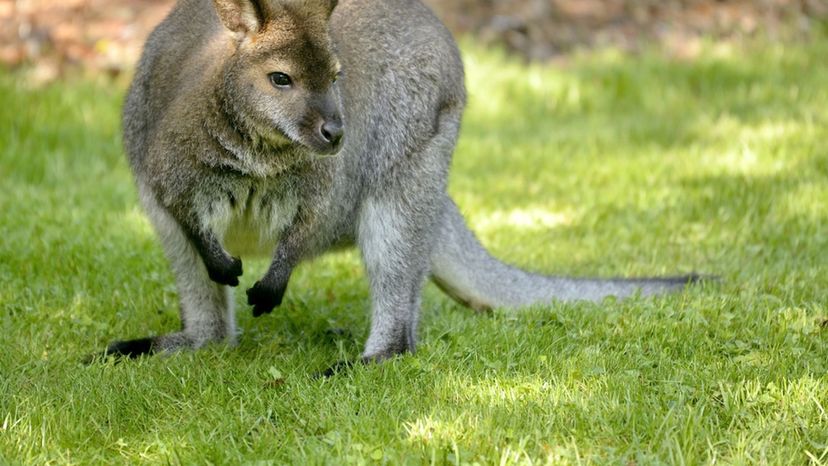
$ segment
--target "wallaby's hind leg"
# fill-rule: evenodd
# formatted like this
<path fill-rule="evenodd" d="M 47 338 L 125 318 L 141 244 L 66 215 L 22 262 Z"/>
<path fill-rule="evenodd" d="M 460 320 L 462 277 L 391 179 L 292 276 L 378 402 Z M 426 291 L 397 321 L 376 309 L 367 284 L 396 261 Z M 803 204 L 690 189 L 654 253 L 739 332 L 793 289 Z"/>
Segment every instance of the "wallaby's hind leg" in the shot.
<path fill-rule="evenodd" d="M 381 361 L 398 354 L 415 351 L 417 326 L 419 319 L 421 291 L 428 272 L 428 259 L 430 255 L 431 218 L 413 218 L 412 213 L 404 211 L 411 208 L 400 203 L 401 199 L 368 199 L 364 204 L 360 218 L 358 240 L 371 288 L 371 329 L 363 354 L 363 360 Z"/>
<path fill-rule="evenodd" d="M 430 268 L 430 259 L 442 213 L 447 171 L 459 127 L 459 107 L 448 107 L 438 115 L 436 131 L 433 137 L 417 151 L 398 161 L 398 165 L 390 170 L 394 174 L 374 183 L 375 191 L 363 201 L 358 223 L 357 239 L 370 283 L 372 316 L 370 333 L 363 352 L 363 361 L 381 361 L 402 353 L 415 351 L 420 310 L 422 289 Z"/>
<path fill-rule="evenodd" d="M 235 339 L 235 324 L 231 288 L 218 284 L 211 280 L 202 259 L 180 226 L 166 210 L 157 203 L 154 196 L 148 189 L 141 187 L 140 191 L 142 202 L 159 236 L 175 277 L 180 301 L 180 312 L 182 327 L 180 331 L 155 337 L 115 342 L 108 347 L 107 354 L 130 357 L 135 357 L 148 353 L 173 351 L 184 348 L 197 348 L 209 343 L 227 340 L 232 344 Z"/>
<path fill-rule="evenodd" d="M 423 284 L 427 276 L 437 215 L 430 207 L 440 205 L 436 202 L 426 202 L 414 208 L 399 190 L 388 198 L 369 198 L 364 201 L 359 219 L 357 239 L 370 286 L 371 304 L 371 327 L 360 362 L 366 363 L 383 361 L 396 355 L 415 351 Z M 352 366 L 354 361 L 339 361 L 316 376 L 329 377 Z"/>

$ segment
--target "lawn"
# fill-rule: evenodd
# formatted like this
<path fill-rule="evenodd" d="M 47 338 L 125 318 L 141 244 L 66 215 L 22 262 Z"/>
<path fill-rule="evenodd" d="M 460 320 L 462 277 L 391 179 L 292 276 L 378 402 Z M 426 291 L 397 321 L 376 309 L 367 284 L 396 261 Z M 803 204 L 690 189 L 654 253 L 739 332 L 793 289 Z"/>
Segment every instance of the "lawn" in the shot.
<path fill-rule="evenodd" d="M 470 102 L 454 162 L 450 191 L 486 246 L 506 261 L 549 273 L 588 276 L 651 275 L 699 272 L 720 275 L 721 283 L 695 286 L 680 294 L 662 298 L 551 305 L 524 311 L 477 314 L 452 303 L 432 285 L 426 287 L 418 352 L 380 365 L 362 366 L 326 380 L 310 376 L 337 359 L 357 357 L 368 332 L 368 292 L 358 255 L 349 251 L 324 257 L 298 268 L 281 309 L 254 320 L 242 294 L 266 267 L 266 260 L 248 261 L 237 299 L 241 335 L 238 347 L 217 346 L 171 356 L 85 366 L 79 360 L 115 339 L 168 332 L 178 328 L 176 293 L 160 246 L 141 211 L 120 143 L 119 112 L 126 81 L 80 77 L 36 87 L 20 72 L 0 71 L 0 464 L 179 463 L 183 464 L 354 463 L 511 464 L 515 463 L 684 464 L 828 464 L 828 78 L 828 38 L 805 44 L 708 45 L 696 60 L 676 60 L 654 50 L 633 58 L 609 51 L 583 53 L 555 66 L 523 65 L 494 52 L 464 47 Z"/>

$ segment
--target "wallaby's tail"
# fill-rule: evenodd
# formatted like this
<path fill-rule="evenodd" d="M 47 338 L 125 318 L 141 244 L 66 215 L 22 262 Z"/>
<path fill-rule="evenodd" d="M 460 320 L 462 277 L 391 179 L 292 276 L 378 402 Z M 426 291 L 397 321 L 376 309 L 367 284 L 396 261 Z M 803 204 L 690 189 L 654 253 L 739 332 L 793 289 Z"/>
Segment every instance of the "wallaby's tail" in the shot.
<path fill-rule="evenodd" d="M 629 279 L 585 279 L 548 276 L 527 272 L 499 261 L 488 253 L 469 229 L 453 201 L 447 197 L 442 223 L 431 259 L 432 279 L 441 289 L 458 302 L 474 309 L 483 310 L 497 307 L 518 308 L 540 303 L 580 300 L 597 301 L 607 296 L 625 297 L 639 292 L 643 295 L 659 294 L 682 289 L 688 283 L 697 281 L 701 278 L 696 275 L 673 277 Z"/>

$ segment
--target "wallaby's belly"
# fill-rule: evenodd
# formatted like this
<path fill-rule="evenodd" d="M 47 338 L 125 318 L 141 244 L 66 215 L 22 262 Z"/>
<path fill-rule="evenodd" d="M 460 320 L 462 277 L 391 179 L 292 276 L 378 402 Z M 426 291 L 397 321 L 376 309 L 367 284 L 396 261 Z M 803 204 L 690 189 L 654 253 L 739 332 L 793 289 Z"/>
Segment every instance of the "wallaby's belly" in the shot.
<path fill-rule="evenodd" d="M 284 230 L 293 222 L 298 206 L 298 199 L 292 191 L 285 186 L 276 183 L 258 182 L 250 180 L 246 183 L 239 183 L 228 187 L 218 196 L 210 199 L 203 213 L 203 221 L 208 227 L 221 234 L 223 245 L 232 254 L 238 256 L 270 256 Z"/>
<path fill-rule="evenodd" d="M 254 256 L 263 257 L 267 257 L 271 256 L 279 239 L 279 233 L 274 234 L 269 228 L 264 228 L 257 222 L 249 220 L 245 218 L 237 218 L 231 222 L 225 235 L 224 242 L 225 249 L 233 255 L 240 257 L 249 257 Z"/>

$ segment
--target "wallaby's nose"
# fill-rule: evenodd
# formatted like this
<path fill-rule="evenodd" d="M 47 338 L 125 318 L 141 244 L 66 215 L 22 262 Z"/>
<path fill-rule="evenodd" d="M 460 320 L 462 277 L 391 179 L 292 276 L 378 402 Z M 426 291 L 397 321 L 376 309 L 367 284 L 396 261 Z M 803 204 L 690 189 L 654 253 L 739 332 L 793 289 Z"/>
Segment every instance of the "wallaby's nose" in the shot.
<path fill-rule="evenodd" d="M 334 120 L 324 121 L 319 128 L 319 133 L 324 140 L 335 147 L 340 143 L 343 135 L 343 126 L 341 120 L 337 119 L 332 119 Z"/>

